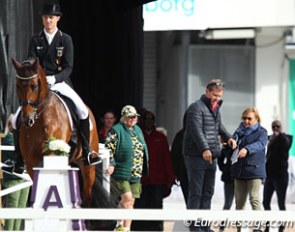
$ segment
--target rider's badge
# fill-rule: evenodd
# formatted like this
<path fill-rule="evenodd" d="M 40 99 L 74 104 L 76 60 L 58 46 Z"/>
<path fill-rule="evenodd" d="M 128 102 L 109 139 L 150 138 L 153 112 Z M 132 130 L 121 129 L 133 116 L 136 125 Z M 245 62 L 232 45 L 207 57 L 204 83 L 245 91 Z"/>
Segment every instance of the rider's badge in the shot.
<path fill-rule="evenodd" d="M 61 58 L 59 56 L 57 59 L 56 57 L 55 63 L 58 65 L 62 64 L 61 63 Z"/>
<path fill-rule="evenodd" d="M 62 71 L 62 67 L 60 65 L 58 68 L 58 71 Z"/>
<path fill-rule="evenodd" d="M 64 47 L 56 47 L 57 53 L 57 57 L 62 57 L 63 53 L 63 51 Z"/>

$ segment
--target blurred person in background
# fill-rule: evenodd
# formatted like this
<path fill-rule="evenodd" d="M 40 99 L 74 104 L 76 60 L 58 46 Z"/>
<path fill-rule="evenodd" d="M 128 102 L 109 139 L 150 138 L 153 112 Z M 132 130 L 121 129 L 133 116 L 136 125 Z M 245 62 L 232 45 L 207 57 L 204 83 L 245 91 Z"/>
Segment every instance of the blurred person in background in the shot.
<path fill-rule="evenodd" d="M 136 208 L 155 209 L 163 209 L 163 198 L 168 196 L 171 192 L 171 187 L 175 180 L 173 173 L 172 159 L 167 138 L 163 133 L 156 130 L 155 123 L 155 115 L 150 111 L 145 111 L 142 117 L 142 129 L 149 153 L 149 176 L 143 176 L 141 181 L 142 183 L 142 193 L 140 198 L 136 200 L 135 206 Z M 136 221 L 133 225 L 132 230 L 149 231 L 163 231 L 163 221 L 156 220 L 158 221 Z"/>
<path fill-rule="evenodd" d="M 282 126 L 281 121 L 277 120 L 272 122 L 272 135 L 268 136 L 268 142 L 266 158 L 266 178 L 264 182 L 263 199 L 263 205 L 265 210 L 271 210 L 271 200 L 274 192 L 276 192 L 279 210 L 286 210 L 285 199 L 286 201 L 286 194 L 289 181 L 288 165 L 289 153 L 289 149 L 291 148 L 292 142 L 293 137 L 292 136 L 282 132 Z M 284 225 L 280 225 L 278 232 L 284 232 Z M 265 232 L 269 232 L 269 222 L 266 227 Z"/>
<path fill-rule="evenodd" d="M 231 176 L 231 156 L 233 152 L 233 150 L 228 144 L 224 143 L 221 152 L 220 156 L 218 158 L 218 166 L 221 172 L 222 172 L 221 177 L 221 179 L 224 183 L 224 201 L 223 210 L 230 210 L 231 207 L 233 202 L 234 196 L 234 182 L 232 177 Z M 223 232 L 225 227 L 225 221 L 222 221 L 221 223 L 219 232 Z"/>
<path fill-rule="evenodd" d="M 142 107 L 138 109 L 138 111 L 139 115 L 144 115 L 144 113 L 148 110 L 144 107 Z M 141 116 L 139 117 L 138 118 L 138 123 L 137 123 L 140 128 L 142 128 L 143 124 L 143 119 Z"/>
<path fill-rule="evenodd" d="M 178 180 L 182 190 L 182 192 L 184 197 L 185 203 L 187 206 L 188 190 L 188 181 L 187 172 L 184 161 L 183 156 L 183 138 L 186 125 L 186 114 L 185 112 L 183 119 L 183 126 L 181 130 L 177 132 L 173 140 L 171 150 L 172 156 L 172 160 L 174 175 L 176 179 L 177 182 Z"/>
<path fill-rule="evenodd" d="M 116 117 L 114 111 L 110 110 L 106 110 L 108 111 L 105 111 L 102 118 L 101 117 L 102 125 L 102 126 L 100 130 L 99 131 L 99 143 L 105 143 L 105 140 L 107 136 L 108 132 L 116 122 Z"/>

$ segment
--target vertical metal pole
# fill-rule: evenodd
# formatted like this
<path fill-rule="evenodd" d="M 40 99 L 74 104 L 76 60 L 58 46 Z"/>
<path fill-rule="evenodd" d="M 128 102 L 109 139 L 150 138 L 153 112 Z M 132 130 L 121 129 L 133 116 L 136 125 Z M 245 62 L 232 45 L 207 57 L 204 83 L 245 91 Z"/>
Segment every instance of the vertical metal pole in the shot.
<path fill-rule="evenodd" d="M 1 133 L 0 134 L 0 161 L 2 161 L 2 147 L 1 149 L 2 138 L 6 137 L 5 136 L 5 134 Z M 4 171 L 0 170 L 0 192 L 2 189 L 2 185 L 1 185 L 3 177 L 3 172 Z M 5 223 L 5 220 L 4 219 L 0 219 L 1 228 Z M 2 197 L 0 197 L 0 208 L 2 208 Z"/>

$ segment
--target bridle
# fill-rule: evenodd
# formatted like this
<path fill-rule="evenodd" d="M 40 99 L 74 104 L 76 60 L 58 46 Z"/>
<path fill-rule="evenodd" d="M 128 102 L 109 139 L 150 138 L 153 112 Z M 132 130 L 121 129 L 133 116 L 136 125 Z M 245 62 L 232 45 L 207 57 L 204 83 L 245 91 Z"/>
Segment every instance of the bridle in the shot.
<path fill-rule="evenodd" d="M 38 113 L 37 112 L 39 106 L 44 103 L 44 100 L 40 101 L 40 91 L 38 91 L 37 101 L 26 100 L 28 99 L 24 100 L 19 99 L 19 105 L 23 107 L 26 106 L 31 106 L 33 107 L 33 111 L 29 116 L 27 124 L 30 127 L 32 127 L 37 119 L 38 119 L 42 112 L 44 111 L 45 107 Z M 16 74 L 16 77 L 21 80 L 30 80 L 38 76 L 40 74 L 38 73 L 37 73 L 33 75 L 28 77 L 23 77 Z"/>

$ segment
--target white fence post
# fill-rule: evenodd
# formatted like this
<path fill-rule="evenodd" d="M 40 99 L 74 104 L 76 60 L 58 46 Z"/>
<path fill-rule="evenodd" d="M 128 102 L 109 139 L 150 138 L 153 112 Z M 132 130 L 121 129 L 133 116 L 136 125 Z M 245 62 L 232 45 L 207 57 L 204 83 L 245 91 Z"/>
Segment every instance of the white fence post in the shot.
<path fill-rule="evenodd" d="M 110 176 L 105 173 L 105 171 L 108 167 L 109 165 L 109 161 L 110 153 L 109 149 L 106 148 L 104 144 L 100 143 L 99 144 L 99 154 L 102 159 L 102 165 L 103 179 L 103 186 L 109 194 L 110 192 Z"/>

